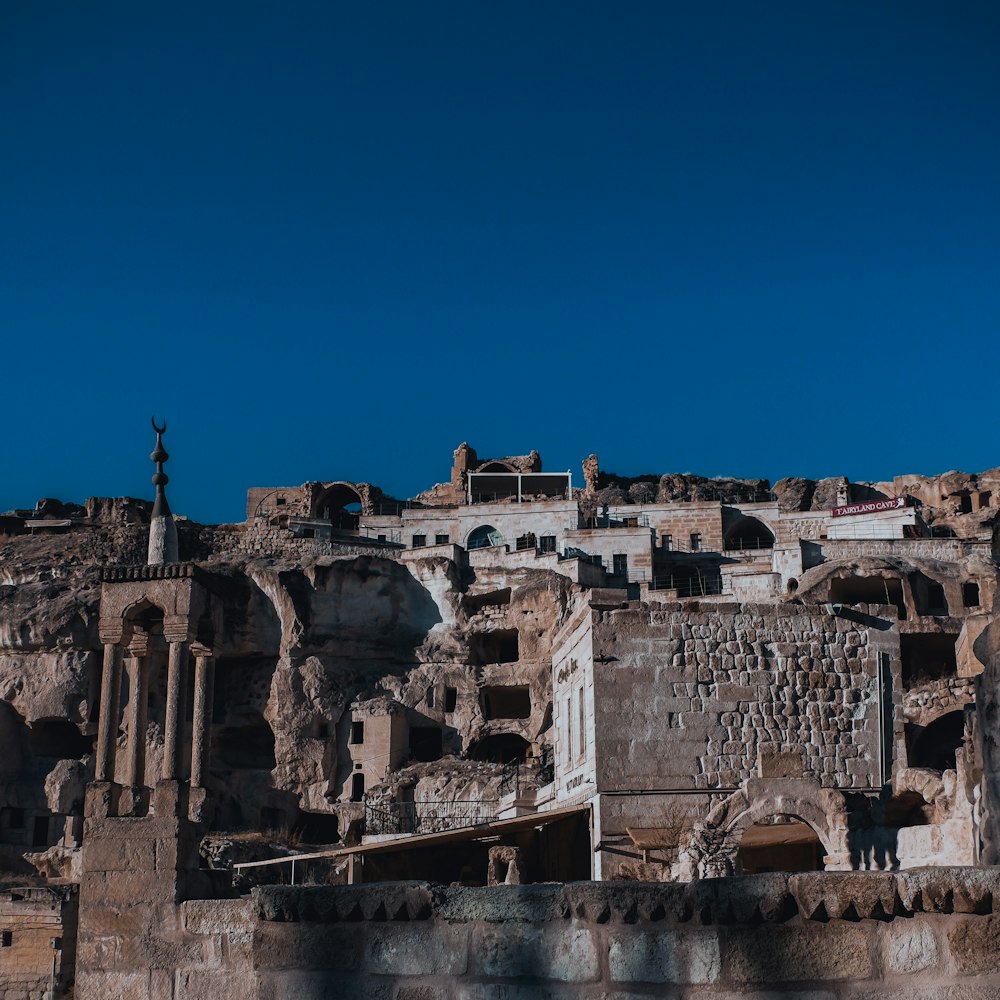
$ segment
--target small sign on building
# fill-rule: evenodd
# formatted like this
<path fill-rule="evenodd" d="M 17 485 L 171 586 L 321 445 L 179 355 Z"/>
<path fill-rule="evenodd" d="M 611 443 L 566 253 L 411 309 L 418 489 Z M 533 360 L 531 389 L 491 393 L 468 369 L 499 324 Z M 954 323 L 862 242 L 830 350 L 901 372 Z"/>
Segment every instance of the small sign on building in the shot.
<path fill-rule="evenodd" d="M 834 507 L 832 511 L 832 517 L 838 517 L 895 510 L 905 508 L 907 497 L 898 497 L 866 502 L 857 503 Z"/>

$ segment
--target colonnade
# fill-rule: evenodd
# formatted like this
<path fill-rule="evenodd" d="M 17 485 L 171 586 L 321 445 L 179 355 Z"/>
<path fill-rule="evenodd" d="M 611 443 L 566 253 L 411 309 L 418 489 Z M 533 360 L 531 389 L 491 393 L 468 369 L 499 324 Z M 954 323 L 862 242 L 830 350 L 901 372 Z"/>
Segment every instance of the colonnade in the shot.
<path fill-rule="evenodd" d="M 120 629 L 102 630 L 103 662 L 96 758 L 95 779 L 99 782 L 115 782 L 123 667 L 128 673 L 130 696 L 126 711 L 127 742 L 124 751 L 124 787 L 130 794 L 122 812 L 130 813 L 145 784 L 145 760 L 150 682 L 153 665 L 151 637 L 140 628 L 122 622 Z M 185 621 L 181 629 L 167 619 L 164 624 L 164 638 L 168 644 L 166 698 L 164 713 L 164 752 L 159 781 L 182 782 L 184 733 L 186 720 L 185 703 L 189 662 L 192 656 L 195 664 L 189 784 L 191 789 L 203 789 L 207 776 L 214 681 L 214 658 L 209 647 L 190 639 Z"/>

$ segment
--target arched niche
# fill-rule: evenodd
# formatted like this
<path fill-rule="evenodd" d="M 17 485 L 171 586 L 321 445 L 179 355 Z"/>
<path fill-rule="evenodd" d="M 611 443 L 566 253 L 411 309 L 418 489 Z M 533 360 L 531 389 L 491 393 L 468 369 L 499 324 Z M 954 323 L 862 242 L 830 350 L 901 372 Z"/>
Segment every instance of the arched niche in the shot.
<path fill-rule="evenodd" d="M 745 515 L 740 517 L 728 527 L 724 537 L 724 550 L 731 551 L 769 549 L 773 548 L 775 540 L 773 532 L 761 521 L 754 517 Z"/>

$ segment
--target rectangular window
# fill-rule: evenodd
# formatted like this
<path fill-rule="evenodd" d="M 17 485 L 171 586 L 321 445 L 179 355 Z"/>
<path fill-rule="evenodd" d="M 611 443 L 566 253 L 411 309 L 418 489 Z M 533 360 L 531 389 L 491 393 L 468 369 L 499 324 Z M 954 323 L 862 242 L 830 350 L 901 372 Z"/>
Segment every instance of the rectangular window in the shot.
<path fill-rule="evenodd" d="M 0 934 L 0 947 L 8 948 L 12 946 L 12 931 L 8 930 L 3 930 Z"/>
<path fill-rule="evenodd" d="M 695 552 L 701 551 L 702 541 L 702 537 L 701 533 L 695 532 L 690 534 L 690 551 Z"/>
<path fill-rule="evenodd" d="M 663 532 L 665 533 L 661 533 L 661 548 L 665 551 L 673 551 L 673 539 L 672 534 Z"/>
<path fill-rule="evenodd" d="M 387 541 L 387 536 L 385 534 L 381 534 L 377 535 L 377 537 L 378 542 L 383 542 Z"/>
<path fill-rule="evenodd" d="M 971 607 L 978 607 L 980 604 L 980 596 L 978 583 L 972 582 L 968 582 L 963 584 L 963 605 L 968 608 Z"/>
<path fill-rule="evenodd" d="M 422 534 L 414 534 L 412 537 L 412 547 L 422 547 L 426 546 L 426 535 Z"/>
<path fill-rule="evenodd" d="M 456 710 L 457 698 L 457 689 L 453 687 L 445 687 L 445 713 L 452 713 Z"/>
<path fill-rule="evenodd" d="M 583 688 L 581 687 L 578 694 L 578 714 L 579 728 L 578 751 L 578 758 L 582 761 L 585 755 L 586 737 L 585 714 L 585 693 Z"/>
<path fill-rule="evenodd" d="M 628 574 L 628 558 L 627 554 L 615 554 L 613 557 L 613 575 L 621 577 L 627 578 Z"/>
<path fill-rule="evenodd" d="M 573 760 L 573 720 L 571 712 L 571 699 L 568 694 L 565 699 L 565 708 L 564 717 L 566 721 L 567 749 L 567 764 Z"/>
<path fill-rule="evenodd" d="M 364 721 L 356 721 L 351 723 L 350 744 L 360 744 L 364 743 Z"/>
<path fill-rule="evenodd" d="M 539 551 L 543 553 L 552 553 L 556 552 L 556 541 L 557 539 L 555 535 L 548 535 L 539 537 Z"/>
<path fill-rule="evenodd" d="M 435 544 L 438 545 L 448 544 L 449 540 L 449 534 L 435 534 Z"/>
<path fill-rule="evenodd" d="M 425 703 L 428 708 L 433 708 L 435 703 L 435 688 L 432 686 L 427 689 L 425 696 Z"/>

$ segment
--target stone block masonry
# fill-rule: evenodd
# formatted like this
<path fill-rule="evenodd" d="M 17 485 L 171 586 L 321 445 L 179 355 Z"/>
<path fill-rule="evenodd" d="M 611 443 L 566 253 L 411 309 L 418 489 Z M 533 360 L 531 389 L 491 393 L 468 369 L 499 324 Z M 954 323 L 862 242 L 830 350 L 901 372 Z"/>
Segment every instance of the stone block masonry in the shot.
<path fill-rule="evenodd" d="M 625 1000 L 651 996 L 687 1000 L 751 997 L 760 1000 L 914 1000 L 984 1000 L 1000 996 L 1000 916 L 994 915 L 994 899 L 1000 900 L 1000 869 L 936 868 L 893 873 L 778 873 L 690 883 L 584 883 L 466 888 L 404 882 L 340 887 L 266 887 L 241 900 L 190 901 L 181 905 L 170 953 L 172 972 L 156 977 L 157 955 L 143 956 L 141 941 L 123 958 L 113 982 L 78 984 L 83 1000 L 107 1000 L 124 996 L 232 1000 Z"/>

